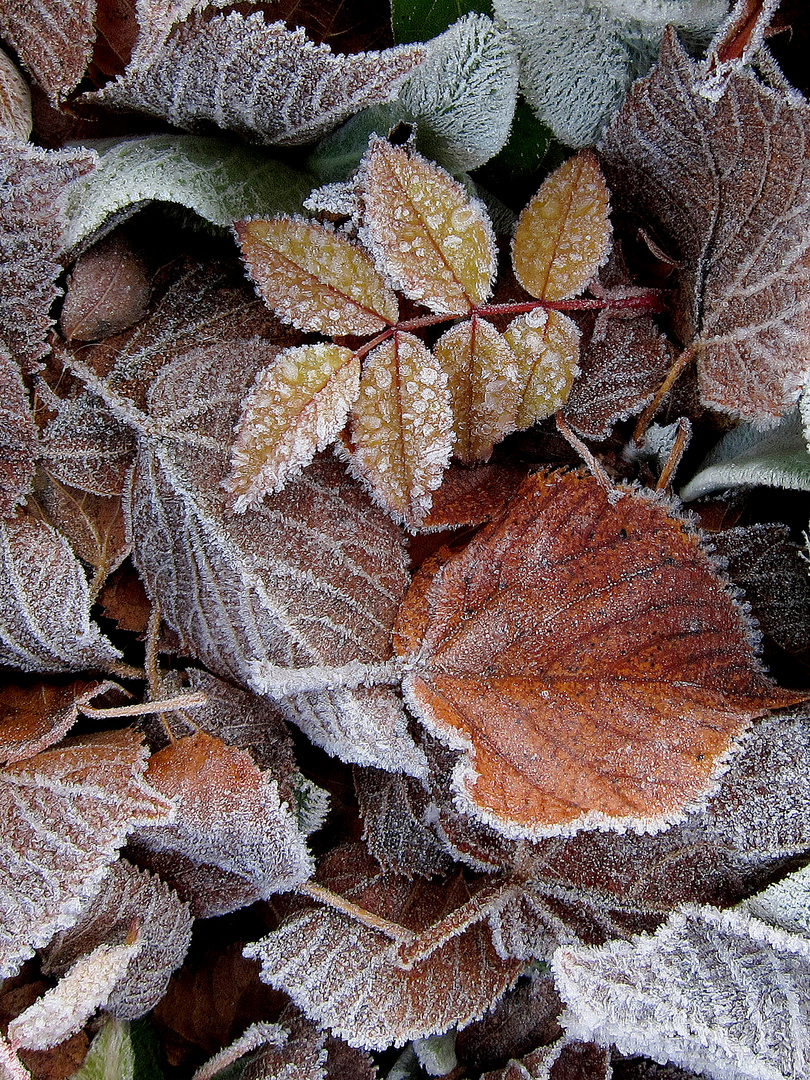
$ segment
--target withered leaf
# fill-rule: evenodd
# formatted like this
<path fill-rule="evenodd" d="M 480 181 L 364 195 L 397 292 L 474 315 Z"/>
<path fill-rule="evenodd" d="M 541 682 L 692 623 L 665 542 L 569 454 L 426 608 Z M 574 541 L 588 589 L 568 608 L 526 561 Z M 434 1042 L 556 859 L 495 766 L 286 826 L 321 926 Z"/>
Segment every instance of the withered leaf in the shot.
<path fill-rule="evenodd" d="M 4 819 L 12 824 L 3 832 L 0 865 L 0 891 L 3 897 L 4 919 L 0 932 L 0 974 L 4 977 L 17 971 L 23 961 L 48 942 L 57 931 L 76 923 L 82 904 L 95 895 L 126 837 L 136 826 L 165 821 L 171 817 L 173 805 L 143 781 L 145 749 L 137 733 L 129 729 L 68 740 L 25 761 L 6 766 L 0 774 Z"/>
<path fill-rule="evenodd" d="M 525 474 L 520 468 L 490 463 L 468 468 L 451 463 L 449 469 L 445 471 L 440 487 L 434 492 L 431 509 L 420 528 L 423 533 L 480 524 L 501 513 L 520 485 Z"/>
<path fill-rule="evenodd" d="M 482 206 L 469 198 L 463 188 L 446 172 L 418 154 L 374 138 L 362 165 L 360 174 L 364 205 L 364 228 L 362 237 L 375 255 L 378 265 L 405 295 L 438 313 L 464 314 L 489 296 L 495 271 L 495 247 L 491 224 Z"/>
<path fill-rule="evenodd" d="M 113 233 L 100 241 L 78 259 L 68 279 L 65 297 L 59 319 L 60 330 L 67 340 L 93 341 L 111 336 L 128 328 L 144 316 L 150 296 L 150 285 L 143 260 L 136 254 L 120 233 Z"/>
<path fill-rule="evenodd" d="M 600 151 L 617 204 L 653 223 L 680 262 L 677 272 L 680 295 L 676 327 L 682 342 L 696 357 L 702 399 L 709 407 L 756 422 L 772 421 L 794 403 L 808 372 L 808 285 L 810 281 L 810 250 L 807 239 L 810 217 L 808 134 L 810 106 L 797 95 L 762 84 L 752 68 L 738 60 L 715 71 L 709 62 L 690 61 L 671 28 L 665 32 L 660 60 L 647 77 L 636 82 L 604 137 Z"/>
<path fill-rule="evenodd" d="M 0 690 L 0 762 L 5 763 L 25 760 L 54 744 L 64 737 L 76 720 L 80 706 L 87 703 L 114 684 L 77 682 L 66 686 L 52 686 L 44 683 L 30 687 L 6 686 Z"/>
<path fill-rule="evenodd" d="M 503 334 L 515 355 L 520 376 L 519 406 L 516 419 L 517 429 L 522 430 L 553 414 L 568 398 L 574 378 L 578 371 L 580 331 L 575 322 L 561 312 L 539 308 L 513 320 Z"/>
<path fill-rule="evenodd" d="M 415 581 L 403 607 L 395 637 L 396 650 L 406 658 L 405 698 L 428 727 L 451 746 L 466 751 L 455 771 L 454 786 L 465 809 L 509 836 L 540 836 L 591 827 L 658 831 L 711 787 L 735 739 L 753 717 L 801 698 L 775 688 L 759 671 L 746 619 L 694 535 L 660 500 L 627 490 L 606 492 L 594 478 L 578 473 L 549 473 L 530 477 L 502 517 L 486 526 L 460 554 Z"/>
<path fill-rule="evenodd" d="M 38 431 L 32 415 L 27 392 L 18 365 L 0 340 L 0 423 L 3 433 L 3 439 L 0 445 L 0 515 L 11 514 L 16 504 L 29 492 L 33 480 L 35 461 L 39 447 Z"/>
<path fill-rule="evenodd" d="M 96 10 L 96 0 L 47 0 L 32 6 L 21 0 L 4 0 L 0 16 L 0 33 L 14 48 L 25 66 L 55 104 L 67 95 L 81 79 L 90 61 L 95 34 L 94 18 Z"/>
<path fill-rule="evenodd" d="M 29 139 L 32 123 L 30 91 L 24 78 L 4 50 L 0 48 L 0 131 L 24 141 Z"/>

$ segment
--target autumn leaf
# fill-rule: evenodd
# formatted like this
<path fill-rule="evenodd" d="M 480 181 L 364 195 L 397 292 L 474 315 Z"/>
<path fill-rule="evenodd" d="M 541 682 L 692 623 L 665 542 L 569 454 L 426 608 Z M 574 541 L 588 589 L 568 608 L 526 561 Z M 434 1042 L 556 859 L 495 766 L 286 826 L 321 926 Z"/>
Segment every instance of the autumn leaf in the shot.
<path fill-rule="evenodd" d="M 777 690 L 760 672 L 745 619 L 692 532 L 660 503 L 642 493 L 603 490 L 595 479 L 576 473 L 547 473 L 530 478 L 503 517 L 484 528 L 460 554 L 417 579 L 404 603 L 394 641 L 407 669 L 403 684 L 407 701 L 426 725 L 452 747 L 465 751 L 453 778 L 463 808 L 509 836 L 538 836 L 595 827 L 655 831 L 682 815 L 683 809 L 710 789 L 736 738 L 753 717 L 798 698 Z"/>
<path fill-rule="evenodd" d="M 56 686 L 43 683 L 30 687 L 7 685 L 0 692 L 0 760 L 3 764 L 27 759 L 46 749 L 64 737 L 76 721 L 80 707 L 116 684 L 95 682 L 91 683 L 78 682 L 65 686 Z"/>
<path fill-rule="evenodd" d="M 575 377 L 578 373 L 580 330 L 574 321 L 561 312 L 539 308 L 513 320 L 503 334 L 515 356 L 519 375 L 518 406 L 516 421 L 517 430 L 523 430 L 553 414 L 568 400 Z"/>
<path fill-rule="evenodd" d="M 26 67 L 55 104 L 65 97 L 80 81 L 92 57 L 92 50 L 96 35 L 94 23 L 97 0 L 48 0 L 33 7 L 18 0 L 8 0 L 0 13 L 0 33 L 13 47 Z"/>
<path fill-rule="evenodd" d="M 4 439 L 0 457 L 0 513 L 9 514 L 30 490 L 34 476 L 35 462 L 39 449 L 39 433 L 33 418 L 27 392 L 18 365 L 0 341 L 0 419 L 3 425 Z"/>
<path fill-rule="evenodd" d="M 145 315 L 150 295 L 150 285 L 144 264 L 119 232 L 106 237 L 79 258 L 69 276 L 59 321 L 60 330 L 67 340 L 92 341 L 111 336 L 130 327 Z"/>
<path fill-rule="evenodd" d="M 0 48 L 0 132 L 26 141 L 30 138 L 32 124 L 30 91 L 26 82 L 22 75 L 4 50 Z"/>

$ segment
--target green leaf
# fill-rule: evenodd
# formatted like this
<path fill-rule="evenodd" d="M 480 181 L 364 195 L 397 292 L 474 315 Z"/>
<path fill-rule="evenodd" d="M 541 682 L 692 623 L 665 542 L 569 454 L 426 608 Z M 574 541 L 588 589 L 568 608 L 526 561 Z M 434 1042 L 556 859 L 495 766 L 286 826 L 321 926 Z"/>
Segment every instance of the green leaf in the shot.
<path fill-rule="evenodd" d="M 391 19 L 395 43 L 402 44 L 419 41 L 426 41 L 440 34 L 463 15 L 472 12 L 492 15 L 492 0 L 391 0 Z"/>
<path fill-rule="evenodd" d="M 298 212 L 315 181 L 309 173 L 292 168 L 264 148 L 250 147 L 211 137 L 166 134 L 121 141 L 104 141 L 94 145 L 101 155 L 99 166 L 91 176 L 72 187 L 67 212 L 69 220 L 68 247 L 74 247 L 137 212 L 146 202 L 157 200 L 184 206 L 216 226 L 227 227 L 234 221 L 247 217 Z"/>
<path fill-rule="evenodd" d="M 555 139 L 553 132 L 539 120 L 527 102 L 521 98 L 517 103 L 508 141 L 498 154 L 483 166 L 475 171 L 474 179 L 516 211 L 522 209 L 537 189 L 540 182 L 570 155 L 570 151 Z"/>
<path fill-rule="evenodd" d="M 358 166 L 369 146 L 370 137 L 375 133 L 384 139 L 399 123 L 412 124 L 414 119 L 400 100 L 382 105 L 373 106 L 361 111 L 321 141 L 307 160 L 307 166 L 316 175 L 318 182 L 323 184 L 342 181 L 348 178 Z"/>
<path fill-rule="evenodd" d="M 129 1023 L 115 1019 L 110 1019 L 94 1038 L 81 1068 L 71 1076 L 71 1080 L 148 1080 L 145 1075 L 135 1076 L 135 1057 Z"/>

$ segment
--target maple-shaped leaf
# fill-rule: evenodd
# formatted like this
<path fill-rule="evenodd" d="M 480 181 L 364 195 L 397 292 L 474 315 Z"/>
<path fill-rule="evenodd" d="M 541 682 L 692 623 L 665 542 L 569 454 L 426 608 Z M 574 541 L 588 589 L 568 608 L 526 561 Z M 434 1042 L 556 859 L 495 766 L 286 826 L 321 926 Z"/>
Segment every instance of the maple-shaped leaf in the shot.
<path fill-rule="evenodd" d="M 126 837 L 136 826 L 165 821 L 171 817 L 173 805 L 143 781 L 145 750 L 138 734 L 129 729 L 72 739 L 21 762 L 4 767 L 0 774 L 5 818 L 12 824 L 3 834 L 0 891 L 3 895 L 4 919 L 0 933 L 0 971 L 4 977 L 15 972 L 34 950 L 46 944 L 58 930 L 67 928 L 76 921 L 83 903 L 94 897 Z"/>
<path fill-rule="evenodd" d="M 578 373 L 580 331 L 572 319 L 561 312 L 539 308 L 513 320 L 503 334 L 516 358 L 520 384 L 519 403 L 516 419 L 517 429 L 523 430 L 555 413 L 567 401 L 575 377 Z"/>
<path fill-rule="evenodd" d="M 4 431 L 3 443 L 0 453 L 0 514 L 9 515 L 30 489 L 33 481 L 35 462 L 39 448 L 39 433 L 33 418 L 27 393 L 19 367 L 1 341 L 0 343 L 0 422 Z"/>
<path fill-rule="evenodd" d="M 120 859 L 111 866 L 97 895 L 85 905 L 73 927 L 58 933 L 45 949 L 42 969 L 49 974 L 62 975 L 83 956 L 88 955 L 100 946 L 126 943 L 133 926 L 137 926 L 138 947 L 110 986 L 104 1005 L 105 1010 L 120 1019 L 134 1019 L 147 1013 L 164 995 L 171 973 L 182 964 L 191 940 L 191 916 L 188 907 L 166 883 L 147 871 Z"/>
<path fill-rule="evenodd" d="M 810 973 L 810 941 L 781 931 L 743 913 L 689 906 L 676 913 L 652 936 L 612 942 L 602 947 L 560 948 L 551 964 L 560 993 L 568 1008 L 562 1021 L 570 1034 L 606 1045 L 613 1043 L 624 1053 L 643 1053 L 698 1071 L 713 1078 L 746 1077 L 801 1078 L 810 1064 L 810 1015 L 806 990 Z"/>
<path fill-rule="evenodd" d="M 32 7 L 18 0 L 5 0 L 0 14 L 0 33 L 13 47 L 27 69 L 56 105 L 80 82 L 91 59 L 96 33 L 94 23 L 97 0 L 47 0 Z"/>
<path fill-rule="evenodd" d="M 91 601 L 84 570 L 63 536 L 44 522 L 22 516 L 0 522 L 0 579 L 4 583 L 0 595 L 0 663 L 9 664 L 27 671 L 77 671 L 87 668 L 107 668 L 121 655 L 90 618 Z"/>
<path fill-rule="evenodd" d="M 399 301 L 375 268 L 369 254 L 342 235 L 318 223 L 294 218 L 278 218 L 271 220 L 250 220 L 236 223 L 235 230 L 249 272 L 263 298 L 282 318 L 300 329 L 331 335 L 371 335 L 385 329 L 397 320 Z"/>
<path fill-rule="evenodd" d="M 94 167 L 95 154 L 83 149 L 46 151 L 12 138 L 0 135 L 0 333 L 14 356 L 25 365 L 32 366 L 48 352 L 46 338 L 51 325 L 50 308 L 59 293 L 56 280 L 62 269 L 58 261 L 64 244 L 66 224 L 63 203 L 69 185 Z"/>
<path fill-rule="evenodd" d="M 491 224 L 484 210 L 449 174 L 418 154 L 373 138 L 360 171 L 364 205 L 364 228 L 361 237 L 375 255 L 378 266 L 406 296 L 441 314 L 465 314 L 488 297 L 495 271 L 495 247 Z"/>
<path fill-rule="evenodd" d="M 808 371 L 808 291 L 810 263 L 807 235 L 810 216 L 808 137 L 810 106 L 796 94 L 762 84 L 752 68 L 736 60 L 716 72 L 710 63 L 690 61 L 672 31 L 665 32 L 660 61 L 646 78 L 637 82 L 604 137 L 600 152 L 617 204 L 653 223 L 680 264 L 676 272 L 680 294 L 676 327 L 689 356 L 696 358 L 701 397 L 707 406 L 760 424 L 770 423 L 795 402 Z"/>
<path fill-rule="evenodd" d="M 451 746 L 467 751 L 456 768 L 454 784 L 464 808 L 510 836 L 535 836 L 595 827 L 657 831 L 712 787 L 734 740 L 753 717 L 800 698 L 778 690 L 759 672 L 746 619 L 690 529 L 659 500 L 627 490 L 605 491 L 595 479 L 578 473 L 549 473 L 530 477 L 502 517 L 486 526 L 461 553 L 417 578 L 403 606 L 395 637 L 396 650 L 406 659 L 403 686 L 407 701 L 430 729 Z"/>
<path fill-rule="evenodd" d="M 262 961 L 262 979 L 287 992 L 308 1017 L 354 1046 L 375 1050 L 449 1029 L 454 1023 L 461 1027 L 483 1014 L 517 978 L 522 963 L 502 960 L 493 948 L 490 928 L 484 918 L 451 935 L 438 935 L 428 953 L 404 967 L 398 957 L 398 942 L 372 926 L 362 924 L 341 911 L 320 905 L 292 913 L 273 934 L 247 947 L 244 954 Z M 335 852 L 319 871 L 319 881 L 384 921 L 403 923 L 405 934 L 429 926 L 466 899 L 466 887 L 449 888 L 444 883 L 414 883 L 383 871 L 356 845 Z"/>
<path fill-rule="evenodd" d="M 32 124 L 31 105 L 31 96 L 27 83 L 6 52 L 0 48 L 0 131 L 25 142 L 30 138 Z"/>
<path fill-rule="evenodd" d="M 612 232 L 609 217 L 609 196 L 596 156 L 592 151 L 585 150 L 568 160 L 546 179 L 519 217 L 512 245 L 512 261 L 518 281 L 532 295 L 543 300 L 558 301 L 581 292 L 592 279 L 609 254 Z"/>
<path fill-rule="evenodd" d="M 376 501 L 407 526 L 418 526 L 431 505 L 431 493 L 440 484 L 453 447 L 452 414 L 446 375 L 437 357 L 413 334 L 396 332 L 390 339 L 377 346 L 365 359 L 358 398 L 352 410 L 351 435 L 352 450 L 350 459 L 353 472 L 368 484 Z"/>
<path fill-rule="evenodd" d="M 301 29 L 288 30 L 282 22 L 268 24 L 261 12 L 245 15 L 237 11 L 211 17 L 196 10 L 171 28 L 168 34 L 144 34 L 125 73 L 113 83 L 84 99 L 117 108 L 135 109 L 167 119 L 173 126 L 191 130 L 205 120 L 261 142 L 291 145 L 312 141 L 360 109 L 393 96 L 403 78 L 422 60 L 423 50 L 418 46 L 401 46 L 377 52 L 337 55 L 324 45 L 315 45 Z"/>
<path fill-rule="evenodd" d="M 76 721 L 80 707 L 113 686 L 113 683 L 79 683 L 64 686 L 38 685 L 29 687 L 5 686 L 0 692 L 0 763 L 21 761 L 31 757 L 62 739 Z"/>
<path fill-rule="evenodd" d="M 141 859 L 148 859 L 190 903 L 197 918 L 222 914 L 295 887 L 313 874 L 313 863 L 290 807 L 280 801 L 277 783 L 270 774 L 257 769 L 248 754 L 201 732 L 172 743 L 151 757 L 147 778 L 156 789 L 177 804 L 172 824 L 150 827 L 137 833 L 134 840 Z"/>

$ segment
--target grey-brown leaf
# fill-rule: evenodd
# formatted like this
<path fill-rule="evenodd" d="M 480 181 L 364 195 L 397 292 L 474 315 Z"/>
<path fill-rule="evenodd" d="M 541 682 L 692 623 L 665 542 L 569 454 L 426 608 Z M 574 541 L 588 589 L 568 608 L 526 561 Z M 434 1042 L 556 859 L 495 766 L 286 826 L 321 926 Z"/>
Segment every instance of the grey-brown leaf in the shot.
<path fill-rule="evenodd" d="M 35 463 L 39 445 L 38 431 L 31 412 L 28 396 L 19 367 L 0 340 L 0 429 L 3 433 L 0 449 L 0 515 L 10 514 L 18 502 L 29 492 L 33 480 Z"/>
<path fill-rule="evenodd" d="M 43 0 L 33 5 L 21 0 L 4 0 L 0 13 L 0 33 L 14 48 L 25 66 L 55 104 L 67 95 L 81 79 L 90 61 L 96 34 L 94 22 L 96 10 L 96 0 Z"/>

